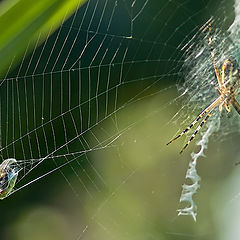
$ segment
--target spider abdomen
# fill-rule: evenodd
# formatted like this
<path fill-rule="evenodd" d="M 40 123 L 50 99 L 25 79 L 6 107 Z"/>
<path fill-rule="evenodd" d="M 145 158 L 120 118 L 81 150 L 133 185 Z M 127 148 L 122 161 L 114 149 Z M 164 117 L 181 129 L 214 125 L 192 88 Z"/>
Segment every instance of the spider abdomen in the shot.
<path fill-rule="evenodd" d="M 223 85 L 223 87 L 227 88 L 228 90 L 232 89 L 234 91 L 238 86 L 239 78 L 239 74 L 238 65 L 236 61 L 233 57 L 230 56 L 228 59 L 226 59 L 222 65 L 221 74 L 221 81 Z"/>

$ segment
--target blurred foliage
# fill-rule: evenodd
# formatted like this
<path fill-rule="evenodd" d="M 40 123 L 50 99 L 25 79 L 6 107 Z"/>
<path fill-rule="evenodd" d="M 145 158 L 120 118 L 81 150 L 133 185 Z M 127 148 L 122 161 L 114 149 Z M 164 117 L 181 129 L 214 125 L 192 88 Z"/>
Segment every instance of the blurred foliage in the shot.
<path fill-rule="evenodd" d="M 24 0 L 19 1 L 15 0 L 8 0 L 0 3 L 0 27 L 1 31 L 0 38 L 0 76 L 4 75 L 7 68 L 11 63 L 12 59 L 15 58 L 14 61 L 18 59 L 27 45 L 39 38 L 39 44 L 42 41 L 61 24 L 79 7 L 86 1 L 84 0 L 42 0 L 40 1 Z"/>

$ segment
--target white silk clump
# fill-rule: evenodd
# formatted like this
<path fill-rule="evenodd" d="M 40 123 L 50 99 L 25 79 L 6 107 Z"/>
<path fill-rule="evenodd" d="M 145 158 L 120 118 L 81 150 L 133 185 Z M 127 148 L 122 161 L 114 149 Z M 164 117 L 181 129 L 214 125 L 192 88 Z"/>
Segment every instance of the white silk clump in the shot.
<path fill-rule="evenodd" d="M 191 184 L 183 184 L 182 189 L 181 197 L 180 198 L 180 202 L 187 202 L 185 203 L 189 205 L 188 206 L 182 209 L 178 209 L 178 215 L 189 215 L 193 217 L 194 221 L 196 221 L 197 213 L 197 206 L 193 199 L 193 195 L 197 193 L 197 191 L 200 187 L 199 183 L 201 179 L 198 174 L 197 171 L 197 162 L 200 157 L 205 157 L 204 152 L 205 149 L 207 149 L 209 138 L 213 133 L 219 129 L 219 126 L 220 122 L 218 121 L 219 124 L 215 124 L 217 123 L 212 121 L 209 125 L 207 131 L 203 133 L 201 140 L 196 144 L 200 146 L 200 151 L 191 154 L 192 159 L 191 159 L 186 175 L 186 179 L 188 179 L 193 183 Z"/>

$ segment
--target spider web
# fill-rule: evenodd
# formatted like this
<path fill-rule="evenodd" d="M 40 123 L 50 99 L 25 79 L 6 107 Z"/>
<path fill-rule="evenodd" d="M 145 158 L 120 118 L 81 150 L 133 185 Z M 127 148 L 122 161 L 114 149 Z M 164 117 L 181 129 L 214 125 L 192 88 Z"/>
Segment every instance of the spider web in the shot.
<path fill-rule="evenodd" d="M 233 49 L 233 42 L 237 37 L 237 17 L 233 25 L 234 12 L 225 1 L 221 1 L 215 13 L 216 3 L 202 0 L 193 5 L 191 1 L 138 1 L 89 0 L 68 21 L 63 20 L 61 27 L 43 43 L 36 42 L 32 52 L 27 48 L 21 61 L 17 67 L 10 66 L 0 86 L 1 116 L 1 159 L 16 158 L 21 168 L 15 189 L 9 199 L 15 197 L 22 192 L 29 191 L 46 180 L 48 185 L 37 194 L 39 198 L 52 190 L 51 181 L 64 181 L 68 186 L 57 195 L 63 195 L 62 200 L 76 205 L 80 215 L 76 214 L 77 221 L 71 228 L 71 239 L 147 239 L 149 230 L 157 227 L 157 220 L 168 214 L 168 220 L 174 219 L 186 165 L 177 163 L 177 155 L 169 156 L 170 148 L 166 149 L 165 144 L 177 130 L 181 130 L 204 108 L 212 101 L 217 94 L 211 84 L 214 78 L 207 42 L 207 35 L 201 32 L 200 28 L 211 16 L 215 15 L 213 36 L 216 43 L 216 55 L 218 67 Z M 221 121 L 224 127 L 217 127 L 213 132 L 222 129 L 218 137 L 234 132 L 237 127 L 236 114 L 228 121 L 217 112 L 208 125 Z M 153 230 L 152 238 L 175 235 L 175 228 L 162 226 L 162 230 Z M 170 213 L 162 209 L 158 212 L 159 205 L 165 205 L 170 196 L 174 196 L 168 203 Z M 54 173 L 60 173 L 60 178 L 53 178 Z M 145 209 L 157 212 L 150 215 Z M 158 164 L 165 157 L 166 163 Z M 149 181 L 141 181 L 148 175 Z M 226 32 L 231 24 L 230 34 Z M 140 181 L 143 189 L 138 189 Z M 177 123 L 177 129 L 171 130 Z M 166 178 L 166 172 L 172 175 Z M 237 52 L 234 45 L 235 58 Z M 165 195 L 160 197 L 165 190 Z M 181 175 L 177 173 L 181 169 Z"/>

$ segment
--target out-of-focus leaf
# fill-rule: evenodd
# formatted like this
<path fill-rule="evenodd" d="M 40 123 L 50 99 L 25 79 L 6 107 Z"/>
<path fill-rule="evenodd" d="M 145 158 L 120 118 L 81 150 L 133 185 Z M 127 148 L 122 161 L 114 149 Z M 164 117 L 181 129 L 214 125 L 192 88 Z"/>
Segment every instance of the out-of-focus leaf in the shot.
<path fill-rule="evenodd" d="M 35 40 L 41 32 L 41 37 L 40 42 L 46 38 L 50 31 L 52 32 L 64 21 L 79 7 L 86 1 L 84 0 L 41 0 L 37 1 L 29 0 L 8 0 L 0 4 L 0 30 L 1 28 L 0 37 L 0 75 L 2 76 L 14 57 L 15 55 L 15 63 L 19 57 L 20 57 L 27 45 Z"/>

